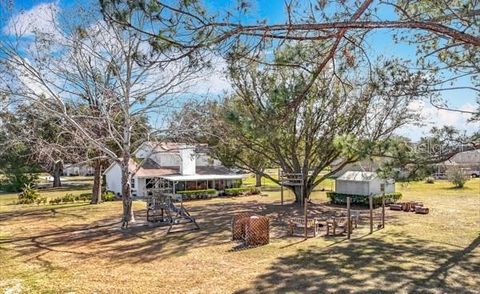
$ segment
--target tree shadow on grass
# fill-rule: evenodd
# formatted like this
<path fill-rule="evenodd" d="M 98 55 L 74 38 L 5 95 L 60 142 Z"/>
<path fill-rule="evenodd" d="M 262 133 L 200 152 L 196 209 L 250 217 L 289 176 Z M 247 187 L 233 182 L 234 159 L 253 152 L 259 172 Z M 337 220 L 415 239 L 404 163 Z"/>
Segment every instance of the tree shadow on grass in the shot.
<path fill-rule="evenodd" d="M 480 258 L 479 253 L 480 236 L 473 240 L 470 245 L 460 251 L 446 247 L 434 246 L 424 241 L 401 235 L 395 235 L 392 242 L 385 241 L 377 236 L 357 239 L 331 247 L 302 249 L 291 255 L 277 259 L 265 274 L 258 275 L 251 288 L 239 290 L 235 293 L 350 293 L 354 292 L 369 293 L 477 293 L 479 285 Z"/>
<path fill-rule="evenodd" d="M 135 212 L 138 223 L 127 230 L 121 230 L 117 221 L 120 220 L 120 214 L 114 214 L 108 219 L 101 219 L 94 222 L 86 223 L 79 215 L 82 211 L 82 207 L 69 206 L 62 209 L 57 209 L 57 213 L 61 213 L 63 217 L 79 221 L 73 225 L 64 225 L 32 234 L 25 233 L 19 236 L 0 241 L 0 245 L 8 243 L 13 244 L 18 256 L 30 256 L 34 259 L 39 255 L 58 252 L 67 253 L 74 258 L 80 258 L 86 261 L 90 258 L 101 258 L 109 260 L 113 263 L 142 263 L 164 258 L 185 255 L 192 249 L 231 243 L 232 249 L 236 244 L 231 241 L 231 219 L 236 213 L 246 212 L 267 216 L 271 219 L 271 238 L 287 238 L 287 222 L 290 217 L 298 217 L 303 215 L 303 207 L 291 204 L 281 205 L 277 203 L 267 203 L 254 200 L 248 200 L 236 199 L 236 201 L 225 199 L 225 201 L 205 201 L 198 203 L 184 203 L 189 211 L 197 220 L 200 230 L 166 234 L 167 226 L 157 226 L 153 227 L 142 225 L 146 218 L 146 213 L 145 209 Z M 36 222 L 43 218 L 53 218 L 51 210 L 47 208 L 7 213 L 6 215 L 0 214 L 0 220 L 10 218 L 19 218 L 14 221 L 29 222 Z M 345 208 L 333 208 L 320 203 L 312 203 L 309 207 L 309 217 L 327 217 L 344 213 Z M 175 226 L 176 230 L 194 228 L 190 225 Z M 292 242 L 297 242 L 299 238 L 292 238 Z"/>
<path fill-rule="evenodd" d="M 54 216 L 56 214 L 69 214 L 69 213 L 62 210 L 68 210 L 74 208 L 84 207 L 90 204 L 87 202 L 80 202 L 73 204 L 64 204 L 56 206 L 38 206 L 33 208 L 29 208 L 12 211 L 4 212 L 0 212 L 0 222 L 4 221 L 13 220 L 22 221 L 22 218 L 26 218 L 30 220 L 34 218 L 38 220 L 37 218 L 48 217 Z M 75 217 L 83 218 L 83 216 L 78 214 L 70 214 Z"/>

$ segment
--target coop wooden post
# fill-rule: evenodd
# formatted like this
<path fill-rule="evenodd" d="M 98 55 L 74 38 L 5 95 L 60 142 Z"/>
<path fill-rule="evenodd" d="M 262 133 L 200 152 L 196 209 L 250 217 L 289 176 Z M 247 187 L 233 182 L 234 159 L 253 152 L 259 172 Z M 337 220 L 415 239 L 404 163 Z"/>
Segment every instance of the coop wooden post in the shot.
<path fill-rule="evenodd" d="M 282 207 L 284 203 L 284 194 L 283 185 L 283 181 L 282 177 L 283 178 L 282 172 L 279 168 L 278 173 L 278 177 L 281 189 L 281 203 Z"/>
<path fill-rule="evenodd" d="M 373 232 L 373 197 L 371 194 L 369 197 L 369 208 L 370 224 L 370 234 L 374 233 Z"/>
<path fill-rule="evenodd" d="M 305 221 L 304 230 L 304 236 L 306 240 L 308 238 L 307 231 L 308 233 L 307 226 L 308 222 L 307 205 L 307 200 L 304 194 L 304 190 L 303 186 L 304 184 L 303 179 L 303 175 L 302 173 L 301 186 L 301 192 L 302 198 L 304 205 L 304 217 Z"/>
<path fill-rule="evenodd" d="M 282 182 L 281 185 L 281 204 L 282 206 L 284 201 L 283 200 L 284 197 L 283 188 Z"/>
<path fill-rule="evenodd" d="M 383 192 L 382 199 L 382 230 L 385 226 L 385 195 Z"/>
<path fill-rule="evenodd" d="M 351 218 L 350 207 L 351 197 L 347 197 L 347 239 L 350 239 L 351 231 L 352 230 L 351 225 Z"/>

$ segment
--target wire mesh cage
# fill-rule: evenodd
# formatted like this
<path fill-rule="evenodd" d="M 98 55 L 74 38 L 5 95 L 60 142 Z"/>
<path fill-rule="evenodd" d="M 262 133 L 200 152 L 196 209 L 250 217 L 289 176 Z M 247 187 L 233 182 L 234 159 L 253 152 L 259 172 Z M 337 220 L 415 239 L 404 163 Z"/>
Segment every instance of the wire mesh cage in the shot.
<path fill-rule="evenodd" d="M 268 217 L 260 216 L 251 216 L 246 224 L 245 235 L 245 244 L 248 246 L 252 246 L 265 245 L 269 243 L 270 221 Z"/>
<path fill-rule="evenodd" d="M 251 246 L 264 245 L 269 243 L 270 221 L 268 217 L 254 215 L 251 213 L 242 213 L 235 215 L 232 219 L 232 240 L 237 241 L 243 241 L 246 246 Z"/>
<path fill-rule="evenodd" d="M 236 241 L 241 240 L 243 240 L 245 236 L 245 232 L 246 224 L 248 220 L 252 215 L 252 213 L 245 212 L 247 213 L 241 213 L 233 216 L 232 221 L 232 240 Z"/>

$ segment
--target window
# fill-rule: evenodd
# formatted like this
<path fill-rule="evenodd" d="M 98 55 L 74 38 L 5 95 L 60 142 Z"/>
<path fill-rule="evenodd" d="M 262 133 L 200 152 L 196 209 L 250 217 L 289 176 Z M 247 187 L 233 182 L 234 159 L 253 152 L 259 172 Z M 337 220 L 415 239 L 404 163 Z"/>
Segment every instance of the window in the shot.
<path fill-rule="evenodd" d="M 148 178 L 145 180 L 146 184 L 146 189 L 150 189 L 154 188 L 155 181 L 153 180 L 155 179 Z"/>
<path fill-rule="evenodd" d="M 197 185 L 196 181 L 187 181 L 186 187 L 187 185 L 187 190 L 195 190 L 197 189 Z"/>
<path fill-rule="evenodd" d="M 175 187 L 175 191 L 181 191 L 185 190 L 185 183 L 183 182 L 180 182 L 176 183 Z"/>
<path fill-rule="evenodd" d="M 131 189 L 133 189 L 135 188 L 135 179 L 133 178 L 131 178 L 131 183 L 130 181 Z"/>
<path fill-rule="evenodd" d="M 197 184 L 197 189 L 203 190 L 201 189 L 207 189 L 208 187 L 208 182 L 206 181 L 198 181 Z"/>

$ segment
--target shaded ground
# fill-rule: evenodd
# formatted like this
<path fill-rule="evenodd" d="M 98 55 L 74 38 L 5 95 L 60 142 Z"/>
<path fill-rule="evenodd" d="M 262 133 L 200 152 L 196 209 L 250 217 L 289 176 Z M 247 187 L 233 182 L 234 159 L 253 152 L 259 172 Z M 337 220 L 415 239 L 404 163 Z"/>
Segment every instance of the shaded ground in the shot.
<path fill-rule="evenodd" d="M 433 185 L 415 184 L 401 188 L 407 200 L 421 200 L 433 210 L 426 216 L 408 213 L 387 211 L 387 227 L 368 236 L 367 218 L 363 218 L 351 241 L 346 241 L 344 237 L 321 237 L 305 240 L 286 236 L 285 222 L 289 217 L 301 214 L 301 209 L 291 205 L 279 206 L 277 193 L 273 192 L 267 197 L 257 196 L 187 202 L 186 205 L 198 221 L 202 230 L 165 235 L 166 227 L 151 227 L 139 225 L 128 231 L 120 231 L 118 222 L 121 206 L 118 202 L 99 205 L 75 204 L 60 206 L 0 206 L 0 288 L 28 293 L 37 292 L 115 293 L 119 292 L 206 293 L 265 293 L 304 292 L 321 293 L 382 292 L 473 293 L 480 288 L 480 208 L 480 180 L 475 180 L 464 190 L 450 190 L 444 182 Z M 272 243 L 266 246 L 235 251 L 236 244 L 230 241 L 230 221 L 233 214 L 248 211 L 269 216 L 272 220 Z M 309 212 L 313 216 L 330 215 L 334 212 L 331 206 L 325 204 L 325 194 L 318 192 Z M 139 202 L 134 204 L 140 224 L 145 216 L 144 204 Z"/>

